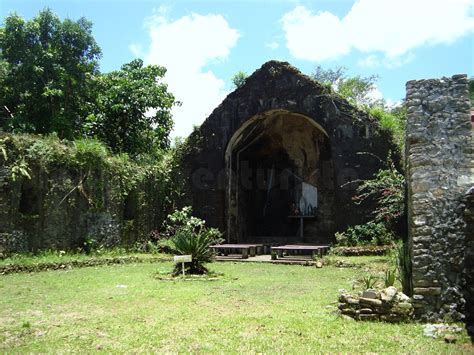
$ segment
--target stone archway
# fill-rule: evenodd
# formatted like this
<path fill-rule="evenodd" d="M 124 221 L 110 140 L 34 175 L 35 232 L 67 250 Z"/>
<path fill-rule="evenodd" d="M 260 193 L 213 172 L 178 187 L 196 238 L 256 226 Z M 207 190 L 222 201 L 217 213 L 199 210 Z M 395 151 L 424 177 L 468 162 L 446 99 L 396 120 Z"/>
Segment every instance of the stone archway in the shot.
<path fill-rule="evenodd" d="M 333 180 L 334 173 L 331 161 L 331 152 L 328 134 L 322 127 L 309 117 L 286 110 L 279 109 L 263 112 L 247 120 L 234 134 L 230 140 L 225 153 L 227 175 L 226 208 L 228 240 L 243 242 L 316 242 L 327 238 L 327 232 L 318 220 L 332 218 L 334 201 L 334 184 L 328 184 L 326 180 Z M 317 216 L 313 219 L 308 219 L 304 231 L 304 238 L 296 237 L 299 224 L 288 216 L 293 208 L 298 208 L 302 214 Z"/>
<path fill-rule="evenodd" d="M 237 241 L 252 235 L 267 232 L 274 235 L 292 232 L 282 227 L 285 232 L 277 233 L 265 227 L 261 231 L 256 229 L 257 220 L 241 220 L 242 213 L 235 213 L 237 206 L 247 213 L 247 206 L 257 205 L 256 210 L 263 211 L 262 201 L 267 199 L 267 191 L 253 190 L 255 194 L 247 197 L 248 203 L 238 204 L 235 198 L 229 198 L 237 189 L 236 180 L 232 177 L 238 162 L 245 158 L 251 164 L 263 167 L 263 180 L 268 179 L 272 171 L 288 169 L 299 177 L 307 175 L 303 167 L 319 171 L 317 220 L 307 223 L 307 235 L 334 240 L 334 233 L 345 229 L 349 225 L 362 224 L 369 218 L 372 205 L 355 206 L 352 200 L 357 185 L 350 182 L 369 178 L 384 165 L 380 162 L 396 149 L 386 132 L 380 129 L 377 121 L 336 95 L 331 94 L 325 87 L 312 80 L 287 63 L 270 61 L 248 77 L 244 85 L 228 95 L 197 130 L 191 136 L 192 148 L 183 159 L 183 172 L 187 179 L 181 205 L 191 205 L 196 216 L 206 220 L 207 225 L 221 229 L 229 241 Z M 284 138 L 293 136 L 301 126 L 305 140 Z M 317 149 L 309 146 L 310 137 L 314 132 L 314 141 L 322 140 Z M 288 198 L 280 196 L 282 206 L 288 203 Z M 238 159 L 232 155 L 242 149 Z M 328 158 L 321 159 L 323 150 Z M 305 176 L 305 181 L 309 183 L 312 179 Z M 279 209 L 281 216 L 287 213 Z M 309 164 L 300 164 L 304 160 Z M 337 211 L 332 210 L 337 204 Z"/>

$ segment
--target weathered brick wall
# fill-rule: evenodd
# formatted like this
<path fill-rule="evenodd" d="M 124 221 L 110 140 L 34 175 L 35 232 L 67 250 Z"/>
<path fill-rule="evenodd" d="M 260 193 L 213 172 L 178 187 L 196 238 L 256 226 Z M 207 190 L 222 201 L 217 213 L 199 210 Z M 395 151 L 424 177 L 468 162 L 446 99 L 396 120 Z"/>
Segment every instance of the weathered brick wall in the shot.
<path fill-rule="evenodd" d="M 464 318 L 466 300 L 464 294 L 466 273 L 463 269 L 466 252 L 467 237 L 466 222 L 463 215 L 465 193 L 474 182 L 471 168 L 472 152 L 471 128 L 469 110 L 468 82 L 466 75 L 456 75 L 451 78 L 444 78 L 437 80 L 427 80 L 411 81 L 407 83 L 407 134 L 406 155 L 407 163 L 409 238 L 412 256 L 412 283 L 416 314 L 423 319 L 434 319 L 459 320 Z"/>

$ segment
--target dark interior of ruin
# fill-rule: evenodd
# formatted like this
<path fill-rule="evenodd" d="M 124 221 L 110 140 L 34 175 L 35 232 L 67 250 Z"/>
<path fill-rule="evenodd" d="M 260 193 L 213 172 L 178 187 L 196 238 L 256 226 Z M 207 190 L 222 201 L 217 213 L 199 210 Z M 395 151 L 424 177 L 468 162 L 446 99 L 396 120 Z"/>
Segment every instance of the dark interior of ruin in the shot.
<path fill-rule="evenodd" d="M 298 242 L 313 242 L 320 241 L 324 233 L 319 226 L 322 215 L 319 210 L 333 209 L 328 198 L 329 191 L 322 180 L 332 175 L 322 173 L 323 161 L 330 161 L 331 157 L 329 142 L 324 130 L 316 125 L 307 117 L 286 112 L 276 112 L 265 116 L 255 118 L 243 129 L 237 133 L 229 148 L 231 163 L 235 178 L 229 200 L 230 214 L 238 221 L 231 232 L 237 241 Z M 299 219 L 289 217 L 296 215 L 305 215 L 303 233 L 301 233 Z M 307 187 L 314 192 L 310 197 L 303 187 Z"/>

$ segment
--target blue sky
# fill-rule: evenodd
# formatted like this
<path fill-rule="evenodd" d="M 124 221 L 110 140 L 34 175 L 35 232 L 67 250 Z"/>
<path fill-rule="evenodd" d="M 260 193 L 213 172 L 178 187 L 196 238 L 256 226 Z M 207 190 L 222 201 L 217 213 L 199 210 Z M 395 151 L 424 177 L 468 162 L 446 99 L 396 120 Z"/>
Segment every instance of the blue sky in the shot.
<path fill-rule="evenodd" d="M 394 103 L 405 96 L 405 83 L 409 80 L 453 75 L 459 72 L 474 76 L 474 0 L 394 0 L 256 1 L 173 1 L 79 0 L 45 1 L 0 0 L 0 19 L 13 11 L 28 19 L 45 7 L 49 7 L 62 18 L 67 17 L 74 19 L 84 16 L 94 23 L 93 33 L 103 52 L 100 69 L 104 72 L 116 69 L 136 57 L 142 57 L 146 63 L 161 64 L 168 68 L 167 81 L 171 90 L 183 105 L 173 111 L 176 123 L 174 135 L 186 136 L 195 124 L 200 124 L 231 90 L 230 77 L 239 70 L 251 73 L 268 60 L 273 59 L 288 61 L 306 74 L 311 74 L 317 64 L 327 68 L 346 66 L 350 75 L 363 75 L 378 74 L 380 78 L 374 96 L 382 96 Z"/>

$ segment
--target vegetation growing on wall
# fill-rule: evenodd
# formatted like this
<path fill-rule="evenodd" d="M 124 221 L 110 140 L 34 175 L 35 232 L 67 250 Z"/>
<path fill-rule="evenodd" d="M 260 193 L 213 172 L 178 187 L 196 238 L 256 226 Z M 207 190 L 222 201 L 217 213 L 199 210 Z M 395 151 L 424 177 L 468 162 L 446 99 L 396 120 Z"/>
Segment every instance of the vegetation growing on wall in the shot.
<path fill-rule="evenodd" d="M 346 231 L 335 234 L 339 244 L 346 246 L 351 246 L 369 244 L 378 245 L 391 244 L 397 239 L 404 239 L 405 229 L 404 221 L 406 220 L 405 207 L 405 178 L 397 169 L 393 161 L 390 158 L 387 163 L 387 168 L 379 170 L 372 179 L 362 181 L 356 190 L 356 194 L 353 198 L 354 203 L 359 204 L 375 201 L 375 208 L 373 212 L 371 221 L 363 225 L 349 227 Z"/>
<path fill-rule="evenodd" d="M 402 158 L 404 156 L 405 146 L 405 131 L 406 113 L 406 109 L 404 105 L 400 105 L 402 106 L 397 106 L 390 109 L 386 109 L 381 106 L 374 106 L 368 110 L 369 114 L 374 117 L 378 120 L 381 128 L 386 131 L 390 132 Z"/>
<path fill-rule="evenodd" d="M 243 86 L 245 83 L 248 77 L 248 74 L 244 71 L 238 71 L 237 73 L 232 76 L 231 80 L 235 90 Z"/>
<path fill-rule="evenodd" d="M 84 250 L 134 243 L 137 240 L 148 239 L 150 231 L 158 228 L 174 207 L 174 203 L 179 195 L 179 183 L 172 175 L 175 170 L 175 150 L 163 152 L 159 159 L 154 159 L 153 163 L 132 161 L 126 154 L 113 155 L 107 147 L 98 140 L 86 138 L 73 141 L 63 140 L 54 135 L 42 137 L 31 135 L 16 135 L 2 134 L 0 138 L 1 153 L 0 160 L 14 193 L 31 180 L 30 184 L 40 195 L 38 199 L 40 214 L 36 217 L 41 220 L 41 225 L 52 226 L 60 222 L 55 220 L 42 220 L 55 211 L 68 210 L 68 215 L 85 213 L 99 216 L 108 215 L 111 230 L 98 231 L 94 234 L 82 236 Z M 32 235 L 28 238 L 41 240 L 41 236 Z M 46 248 L 54 246 L 44 242 Z M 119 231 L 114 230 L 116 224 Z"/>
<path fill-rule="evenodd" d="M 378 223 L 384 223 L 389 230 L 395 230 L 400 217 L 404 214 L 405 208 L 405 198 L 404 194 L 405 188 L 405 179 L 403 175 L 398 172 L 393 162 L 389 159 L 387 168 L 378 171 L 373 179 L 364 181 L 358 187 L 356 191 L 357 195 L 352 198 L 358 204 L 362 203 L 367 200 L 371 199 L 376 201 L 376 207 L 373 213 L 374 221 Z"/>
<path fill-rule="evenodd" d="M 363 225 L 351 226 L 345 231 L 335 234 L 338 244 L 344 246 L 352 246 L 368 244 L 377 245 L 392 243 L 396 237 L 404 233 L 402 222 L 405 217 L 405 179 L 396 166 L 403 166 L 405 135 L 406 108 L 403 104 L 395 107 L 388 107 L 383 100 L 374 99 L 372 93 L 376 88 L 377 75 L 364 77 L 358 76 L 350 77 L 346 74 L 347 69 L 343 67 L 338 67 L 334 69 L 327 69 L 317 66 L 312 77 L 346 99 L 352 104 L 364 110 L 378 121 L 381 129 L 389 132 L 398 149 L 396 156 L 401 157 L 400 161 L 394 162 L 391 157 L 387 163 L 387 168 L 378 171 L 373 178 L 360 182 L 353 200 L 357 205 L 369 201 L 375 201 L 377 206 L 373 212 L 372 220 Z"/>
<path fill-rule="evenodd" d="M 392 107 L 388 107 L 383 99 L 374 98 L 373 93 L 376 89 L 377 75 L 372 75 L 368 77 L 357 76 L 351 77 L 347 75 L 347 69 L 343 67 L 337 67 L 334 69 L 325 69 L 318 65 L 313 73 L 312 78 L 322 84 L 327 86 L 333 91 L 347 100 L 353 105 L 365 111 L 378 120 L 380 128 L 389 132 L 399 149 L 399 153 L 403 158 L 404 150 L 405 132 L 406 110 L 404 103 Z"/>

